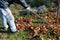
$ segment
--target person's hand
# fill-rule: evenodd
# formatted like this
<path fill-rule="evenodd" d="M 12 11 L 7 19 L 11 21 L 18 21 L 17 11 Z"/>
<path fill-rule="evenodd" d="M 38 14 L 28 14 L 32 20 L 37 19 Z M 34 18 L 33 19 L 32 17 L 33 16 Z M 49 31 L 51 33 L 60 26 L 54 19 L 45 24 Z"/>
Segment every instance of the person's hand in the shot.
<path fill-rule="evenodd" d="M 28 6 L 27 10 L 31 11 L 33 10 L 29 7 Z"/>
<path fill-rule="evenodd" d="M 32 7 L 28 7 L 27 10 L 33 13 L 37 12 L 37 10 L 35 9 L 30 8 Z"/>

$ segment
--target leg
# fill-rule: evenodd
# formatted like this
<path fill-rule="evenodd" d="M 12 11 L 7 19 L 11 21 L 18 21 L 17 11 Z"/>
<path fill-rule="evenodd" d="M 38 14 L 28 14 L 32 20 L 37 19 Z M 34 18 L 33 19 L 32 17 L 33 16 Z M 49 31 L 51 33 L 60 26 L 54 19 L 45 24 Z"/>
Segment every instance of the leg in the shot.
<path fill-rule="evenodd" d="M 16 32 L 17 30 L 14 22 L 14 18 L 10 10 L 9 9 L 8 7 L 5 11 L 9 14 L 7 15 L 6 16 L 7 20 L 10 26 L 10 28 L 12 32 Z"/>
<path fill-rule="evenodd" d="M 0 9 L 0 17 L 2 21 L 3 27 L 4 25 L 4 27 L 6 31 L 8 27 L 6 18 L 3 16 L 2 11 L 5 13 L 4 10 Z"/>
<path fill-rule="evenodd" d="M 5 30 L 9 29 L 8 28 L 8 26 L 6 18 L 3 16 L 2 17 L 2 23 L 3 25 Z"/>
<path fill-rule="evenodd" d="M 10 28 L 12 32 L 16 32 L 17 30 L 14 22 L 14 18 L 10 10 L 9 9 L 9 8 L 5 9 L 2 9 L 2 13 L 7 20 L 7 21 L 10 26 Z M 4 12 L 3 13 L 3 11 L 4 11 Z"/>

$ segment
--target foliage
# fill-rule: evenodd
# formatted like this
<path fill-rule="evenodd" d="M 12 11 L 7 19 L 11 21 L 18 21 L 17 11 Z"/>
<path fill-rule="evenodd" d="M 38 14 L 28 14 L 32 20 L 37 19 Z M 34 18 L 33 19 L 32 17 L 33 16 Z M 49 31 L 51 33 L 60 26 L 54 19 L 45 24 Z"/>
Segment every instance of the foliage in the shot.
<path fill-rule="evenodd" d="M 43 5 L 46 5 L 48 7 L 54 6 L 55 5 L 56 6 L 58 2 L 56 1 L 58 0 L 25 0 L 29 3 L 31 3 L 29 4 L 33 7 L 37 6 L 36 7 Z"/>

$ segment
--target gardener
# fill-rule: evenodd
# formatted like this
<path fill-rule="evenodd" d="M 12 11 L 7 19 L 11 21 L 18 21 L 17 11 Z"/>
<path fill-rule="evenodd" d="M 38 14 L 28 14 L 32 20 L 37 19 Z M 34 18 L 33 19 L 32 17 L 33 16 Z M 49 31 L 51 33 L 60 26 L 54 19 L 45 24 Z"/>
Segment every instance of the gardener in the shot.
<path fill-rule="evenodd" d="M 8 1 L 11 1 L 11 0 L 9 0 L 7 1 L 7 0 L 0 0 L 0 18 L 1 18 L 4 28 L 6 30 L 8 29 L 8 26 L 11 29 L 11 32 L 17 32 L 17 29 L 14 22 L 14 18 L 8 6 L 9 5 L 9 2 Z M 19 4 L 21 3 L 24 8 L 26 8 L 27 10 L 30 10 L 30 8 L 29 5 L 27 5 L 27 3 L 25 2 L 25 0 L 19 0 L 19 1 L 18 0 L 12 0 L 12 1 L 14 1 L 15 3 L 19 3 Z M 7 24 L 7 23 L 9 23 Z M 8 25 L 9 24 L 9 25 Z"/>

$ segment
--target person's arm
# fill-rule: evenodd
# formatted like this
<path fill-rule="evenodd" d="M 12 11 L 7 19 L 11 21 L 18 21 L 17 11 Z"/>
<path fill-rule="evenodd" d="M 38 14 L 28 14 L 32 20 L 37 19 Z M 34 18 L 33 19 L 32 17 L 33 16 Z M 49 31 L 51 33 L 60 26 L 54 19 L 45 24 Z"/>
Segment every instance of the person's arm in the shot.
<path fill-rule="evenodd" d="M 15 3 L 20 4 L 25 8 L 26 8 L 30 7 L 28 3 L 27 5 L 27 2 L 24 0 L 14 0 Z"/>
<path fill-rule="evenodd" d="M 15 0 L 15 2 L 22 5 L 23 7 L 31 12 L 35 11 L 35 10 L 31 8 L 29 4 L 26 4 L 28 3 L 24 0 Z"/>
<path fill-rule="evenodd" d="M 25 8 L 30 11 L 32 11 L 32 9 L 31 9 L 29 4 L 26 4 L 28 3 L 24 0 L 19 0 L 21 5 Z"/>
<path fill-rule="evenodd" d="M 30 7 L 25 0 L 18 0 L 20 1 L 22 6 L 25 8 L 26 8 Z"/>

